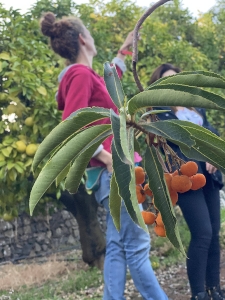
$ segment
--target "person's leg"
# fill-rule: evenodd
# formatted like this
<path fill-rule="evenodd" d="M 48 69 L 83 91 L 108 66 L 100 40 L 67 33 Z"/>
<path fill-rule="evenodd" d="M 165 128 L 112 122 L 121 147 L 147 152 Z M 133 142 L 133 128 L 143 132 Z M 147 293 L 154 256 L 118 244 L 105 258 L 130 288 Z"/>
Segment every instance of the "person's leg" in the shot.
<path fill-rule="evenodd" d="M 212 229 L 212 238 L 211 243 L 209 249 L 207 265 L 206 274 L 206 285 L 211 287 L 216 286 L 220 283 L 220 245 L 219 241 L 220 221 L 220 201 L 219 188 L 216 184 L 214 185 L 207 184 L 203 189 L 205 196 L 206 201 L 208 208 Z M 207 177 L 208 182 L 210 182 L 208 179 Z"/>
<path fill-rule="evenodd" d="M 104 295 L 103 300 L 124 300 L 124 294 L 126 278 L 126 269 L 127 267 L 123 243 L 117 230 L 114 225 L 113 220 L 109 211 L 108 202 L 108 198 L 102 202 L 107 211 L 107 221 L 106 244 L 106 252 L 104 264 Z"/>
<path fill-rule="evenodd" d="M 125 255 L 122 242 L 119 234 L 115 227 L 111 216 L 109 211 L 108 200 L 111 173 L 110 175 L 107 171 L 104 171 L 101 177 L 100 188 L 95 194 L 96 199 L 98 203 L 104 206 L 107 212 L 107 220 L 106 243 L 106 252 L 104 264 L 104 291 L 103 300 L 124 300 L 124 293 L 126 278 L 126 268 L 127 268 Z"/>
<path fill-rule="evenodd" d="M 120 231 L 121 240 L 123 241 L 126 258 L 127 262 L 130 272 L 132 278 L 137 289 L 145 300 L 167 300 L 168 298 L 160 286 L 152 268 L 149 258 L 150 242 L 150 237 L 148 233 L 134 223 L 127 212 L 124 203 L 121 210 L 121 221 L 122 227 Z"/>
<path fill-rule="evenodd" d="M 208 254 L 212 236 L 212 230 L 210 218 L 209 213 L 204 194 L 202 189 L 195 191 L 189 191 L 185 193 L 179 195 L 178 205 L 179 205 L 181 209 L 190 231 L 191 235 L 191 239 L 187 255 L 187 272 L 192 293 L 193 297 L 194 296 L 205 291 L 205 280 L 207 264 Z"/>
<path fill-rule="evenodd" d="M 210 175 L 206 172 L 204 172 L 207 180 L 207 185 L 203 189 L 210 217 L 212 229 L 212 238 L 209 249 L 208 256 L 206 274 L 206 285 L 209 290 L 211 289 L 211 293 L 216 293 L 216 289 L 220 290 L 219 286 L 220 284 L 220 245 L 219 241 L 220 221 L 220 202 L 219 185 L 213 181 Z"/>

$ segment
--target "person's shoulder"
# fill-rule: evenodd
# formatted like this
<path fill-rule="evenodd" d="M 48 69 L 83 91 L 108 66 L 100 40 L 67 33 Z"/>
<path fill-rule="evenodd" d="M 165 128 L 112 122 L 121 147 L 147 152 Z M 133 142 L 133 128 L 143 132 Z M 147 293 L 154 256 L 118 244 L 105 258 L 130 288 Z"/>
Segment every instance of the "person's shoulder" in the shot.
<path fill-rule="evenodd" d="M 88 76 L 93 76 L 93 70 L 90 68 L 84 65 L 80 64 L 74 64 L 67 72 L 67 76 L 76 76 L 80 75 L 81 76 L 85 76 L 90 77 Z"/>

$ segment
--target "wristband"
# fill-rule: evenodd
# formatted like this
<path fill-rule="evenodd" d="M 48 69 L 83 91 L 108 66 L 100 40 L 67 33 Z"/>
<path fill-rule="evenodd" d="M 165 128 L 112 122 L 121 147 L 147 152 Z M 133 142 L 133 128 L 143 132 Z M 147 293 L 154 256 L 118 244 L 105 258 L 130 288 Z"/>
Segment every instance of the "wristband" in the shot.
<path fill-rule="evenodd" d="M 132 56 L 133 53 L 131 51 L 123 50 L 119 50 L 118 53 L 124 55 L 128 55 Z"/>

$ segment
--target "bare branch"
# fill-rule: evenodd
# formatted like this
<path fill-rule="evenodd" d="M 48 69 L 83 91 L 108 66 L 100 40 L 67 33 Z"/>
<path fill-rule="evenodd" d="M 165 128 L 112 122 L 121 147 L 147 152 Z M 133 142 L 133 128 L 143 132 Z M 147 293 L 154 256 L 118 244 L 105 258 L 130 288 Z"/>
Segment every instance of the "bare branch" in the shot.
<path fill-rule="evenodd" d="M 138 37 L 138 33 L 141 26 L 147 17 L 151 15 L 157 8 L 169 1 L 172 1 L 170 0 L 160 0 L 147 10 L 142 16 L 137 23 L 134 30 L 133 43 L 133 54 L 132 58 L 133 68 L 133 75 L 136 83 L 138 87 L 141 92 L 145 90 L 144 89 L 143 86 L 142 86 L 137 73 L 136 67 L 138 60 L 138 51 L 137 47 Z"/>

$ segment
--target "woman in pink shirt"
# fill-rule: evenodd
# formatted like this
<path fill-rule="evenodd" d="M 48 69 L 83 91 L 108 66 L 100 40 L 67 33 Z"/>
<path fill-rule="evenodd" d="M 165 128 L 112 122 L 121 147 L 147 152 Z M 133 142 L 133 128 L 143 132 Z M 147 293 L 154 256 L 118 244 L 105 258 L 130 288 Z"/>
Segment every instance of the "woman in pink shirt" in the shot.
<path fill-rule="evenodd" d="M 107 214 L 106 253 L 104 267 L 104 283 L 105 281 L 103 300 L 123 300 L 125 287 L 127 266 L 128 266 L 132 277 L 137 288 L 144 300 L 167 300 L 168 298 L 160 287 L 152 269 L 149 258 L 150 242 L 149 234 L 148 234 L 133 222 L 123 204 L 121 208 L 121 221 L 122 227 L 119 233 L 115 227 L 112 218 L 110 214 L 108 205 L 111 173 L 112 173 L 111 137 L 105 140 L 95 153 L 90 163 L 93 166 L 105 166 L 106 168 L 102 174 L 100 180 L 100 188 L 95 194 L 96 200 L 106 208 Z M 64 18 L 57 21 L 52 13 L 46 13 L 41 22 L 41 29 L 44 35 L 50 37 L 51 46 L 54 51 L 69 62 L 69 66 L 63 70 L 59 77 L 60 84 L 57 96 L 58 108 L 63 111 L 63 119 L 67 118 L 70 114 L 79 109 L 85 107 L 97 106 L 112 109 L 117 113 L 117 109 L 110 97 L 106 88 L 104 81 L 92 68 L 92 60 L 97 53 L 93 39 L 89 31 L 83 24 L 81 20 L 74 17 Z M 120 52 L 113 61 L 116 65 L 118 74 L 121 77 L 126 68 L 124 62 L 125 57 L 122 52 L 131 46 L 133 38 L 131 32 L 120 49 Z M 110 123 L 109 119 L 98 121 L 98 124 L 103 124 Z"/>

